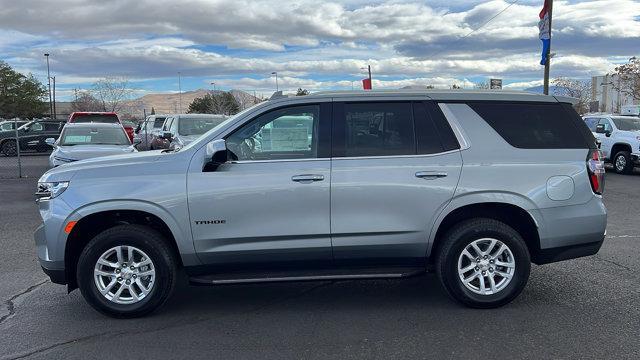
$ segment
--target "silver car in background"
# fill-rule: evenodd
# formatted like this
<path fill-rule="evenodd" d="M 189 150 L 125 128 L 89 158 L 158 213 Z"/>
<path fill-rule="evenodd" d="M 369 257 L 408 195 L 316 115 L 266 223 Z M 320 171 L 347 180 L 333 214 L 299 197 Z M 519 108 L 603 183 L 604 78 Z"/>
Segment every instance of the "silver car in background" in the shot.
<path fill-rule="evenodd" d="M 134 142 L 137 143 L 136 148 L 139 150 L 150 150 L 153 137 L 158 135 L 167 116 L 163 114 L 154 115 L 156 114 L 145 117 L 147 118 L 138 126 L 140 127 L 136 129 L 134 136 Z"/>
<path fill-rule="evenodd" d="M 155 148 L 179 149 L 187 145 L 195 140 L 205 133 L 221 123 L 229 117 L 225 115 L 213 114 L 175 114 L 177 115 L 168 115 L 163 126 L 163 131 L 159 136 L 157 144 L 163 144 L 163 146 L 156 146 Z"/>
<path fill-rule="evenodd" d="M 53 138 L 47 138 L 45 142 L 54 148 L 49 158 L 49 166 L 54 167 L 75 161 L 105 156 L 132 153 L 137 151 L 129 140 L 124 128 L 120 124 L 100 123 L 68 123 L 63 129 L 60 136 L 57 140 Z"/>

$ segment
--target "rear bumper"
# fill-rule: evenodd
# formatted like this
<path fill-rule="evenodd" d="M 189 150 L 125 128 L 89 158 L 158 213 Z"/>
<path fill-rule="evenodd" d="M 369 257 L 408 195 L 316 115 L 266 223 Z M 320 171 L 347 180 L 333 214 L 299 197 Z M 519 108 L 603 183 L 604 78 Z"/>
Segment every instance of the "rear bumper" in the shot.
<path fill-rule="evenodd" d="M 584 204 L 542 209 L 538 210 L 539 235 L 540 239 L 539 247 L 532 255 L 532 261 L 537 264 L 543 264 L 575 258 L 592 255 L 598 252 L 605 238 L 607 219 L 606 209 L 600 197 L 594 196 L 591 200 Z"/>
<path fill-rule="evenodd" d="M 597 253 L 601 247 L 604 241 L 604 235 L 601 241 L 567 246 L 547 249 L 543 249 L 534 257 L 533 262 L 539 265 L 562 261 L 565 260 L 583 257 L 593 255 Z"/>

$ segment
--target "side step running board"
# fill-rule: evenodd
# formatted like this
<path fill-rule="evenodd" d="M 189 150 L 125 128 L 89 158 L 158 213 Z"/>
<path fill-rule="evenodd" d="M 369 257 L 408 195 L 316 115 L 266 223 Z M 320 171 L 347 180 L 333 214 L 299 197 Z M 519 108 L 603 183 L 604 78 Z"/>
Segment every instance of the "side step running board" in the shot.
<path fill-rule="evenodd" d="M 382 279 L 405 278 L 422 274 L 427 272 L 423 269 L 410 272 L 396 273 L 373 273 L 335 274 L 315 275 L 293 276 L 276 276 L 233 278 L 224 278 L 207 276 L 199 277 L 190 277 L 189 280 L 192 285 L 220 285 L 241 284 L 260 283 L 283 282 L 323 281 L 352 280 Z"/>

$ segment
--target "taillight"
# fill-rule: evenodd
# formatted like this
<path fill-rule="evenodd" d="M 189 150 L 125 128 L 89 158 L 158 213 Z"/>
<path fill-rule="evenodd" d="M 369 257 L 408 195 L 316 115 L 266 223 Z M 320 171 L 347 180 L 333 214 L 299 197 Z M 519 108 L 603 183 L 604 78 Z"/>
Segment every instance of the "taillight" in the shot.
<path fill-rule="evenodd" d="M 592 189 L 595 194 L 602 194 L 604 189 L 604 178 L 605 170 L 604 166 L 603 157 L 601 151 L 597 149 L 591 149 L 587 158 L 587 168 Z"/>

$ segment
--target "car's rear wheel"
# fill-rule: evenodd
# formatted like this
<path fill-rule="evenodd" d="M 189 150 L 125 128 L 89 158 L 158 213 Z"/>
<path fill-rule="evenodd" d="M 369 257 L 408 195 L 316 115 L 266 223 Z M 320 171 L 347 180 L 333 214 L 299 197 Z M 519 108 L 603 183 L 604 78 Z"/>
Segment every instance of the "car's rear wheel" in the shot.
<path fill-rule="evenodd" d="M 0 149 L 1 152 L 6 156 L 16 156 L 17 154 L 17 148 L 15 140 L 6 140 L 2 145 Z"/>
<path fill-rule="evenodd" d="M 633 168 L 633 164 L 630 153 L 627 151 L 618 151 L 615 156 L 613 163 L 614 169 L 617 173 L 622 174 L 630 174 Z"/>
<path fill-rule="evenodd" d="M 450 296 L 465 305 L 477 308 L 492 308 L 502 306 L 510 302 L 518 296 L 525 286 L 528 280 L 530 269 L 530 257 L 527 247 L 519 233 L 504 223 L 493 219 L 478 218 L 462 222 L 449 231 L 443 239 L 443 243 L 439 250 L 436 266 L 440 280 Z"/>
<path fill-rule="evenodd" d="M 137 225 L 120 225 L 104 231 L 91 240 L 81 253 L 77 269 L 78 285 L 87 302 L 97 310 L 112 317 L 127 318 L 143 316 L 153 311 L 165 303 L 172 292 L 175 285 L 177 274 L 177 261 L 174 253 L 165 238 L 158 232 L 148 227 Z"/>

